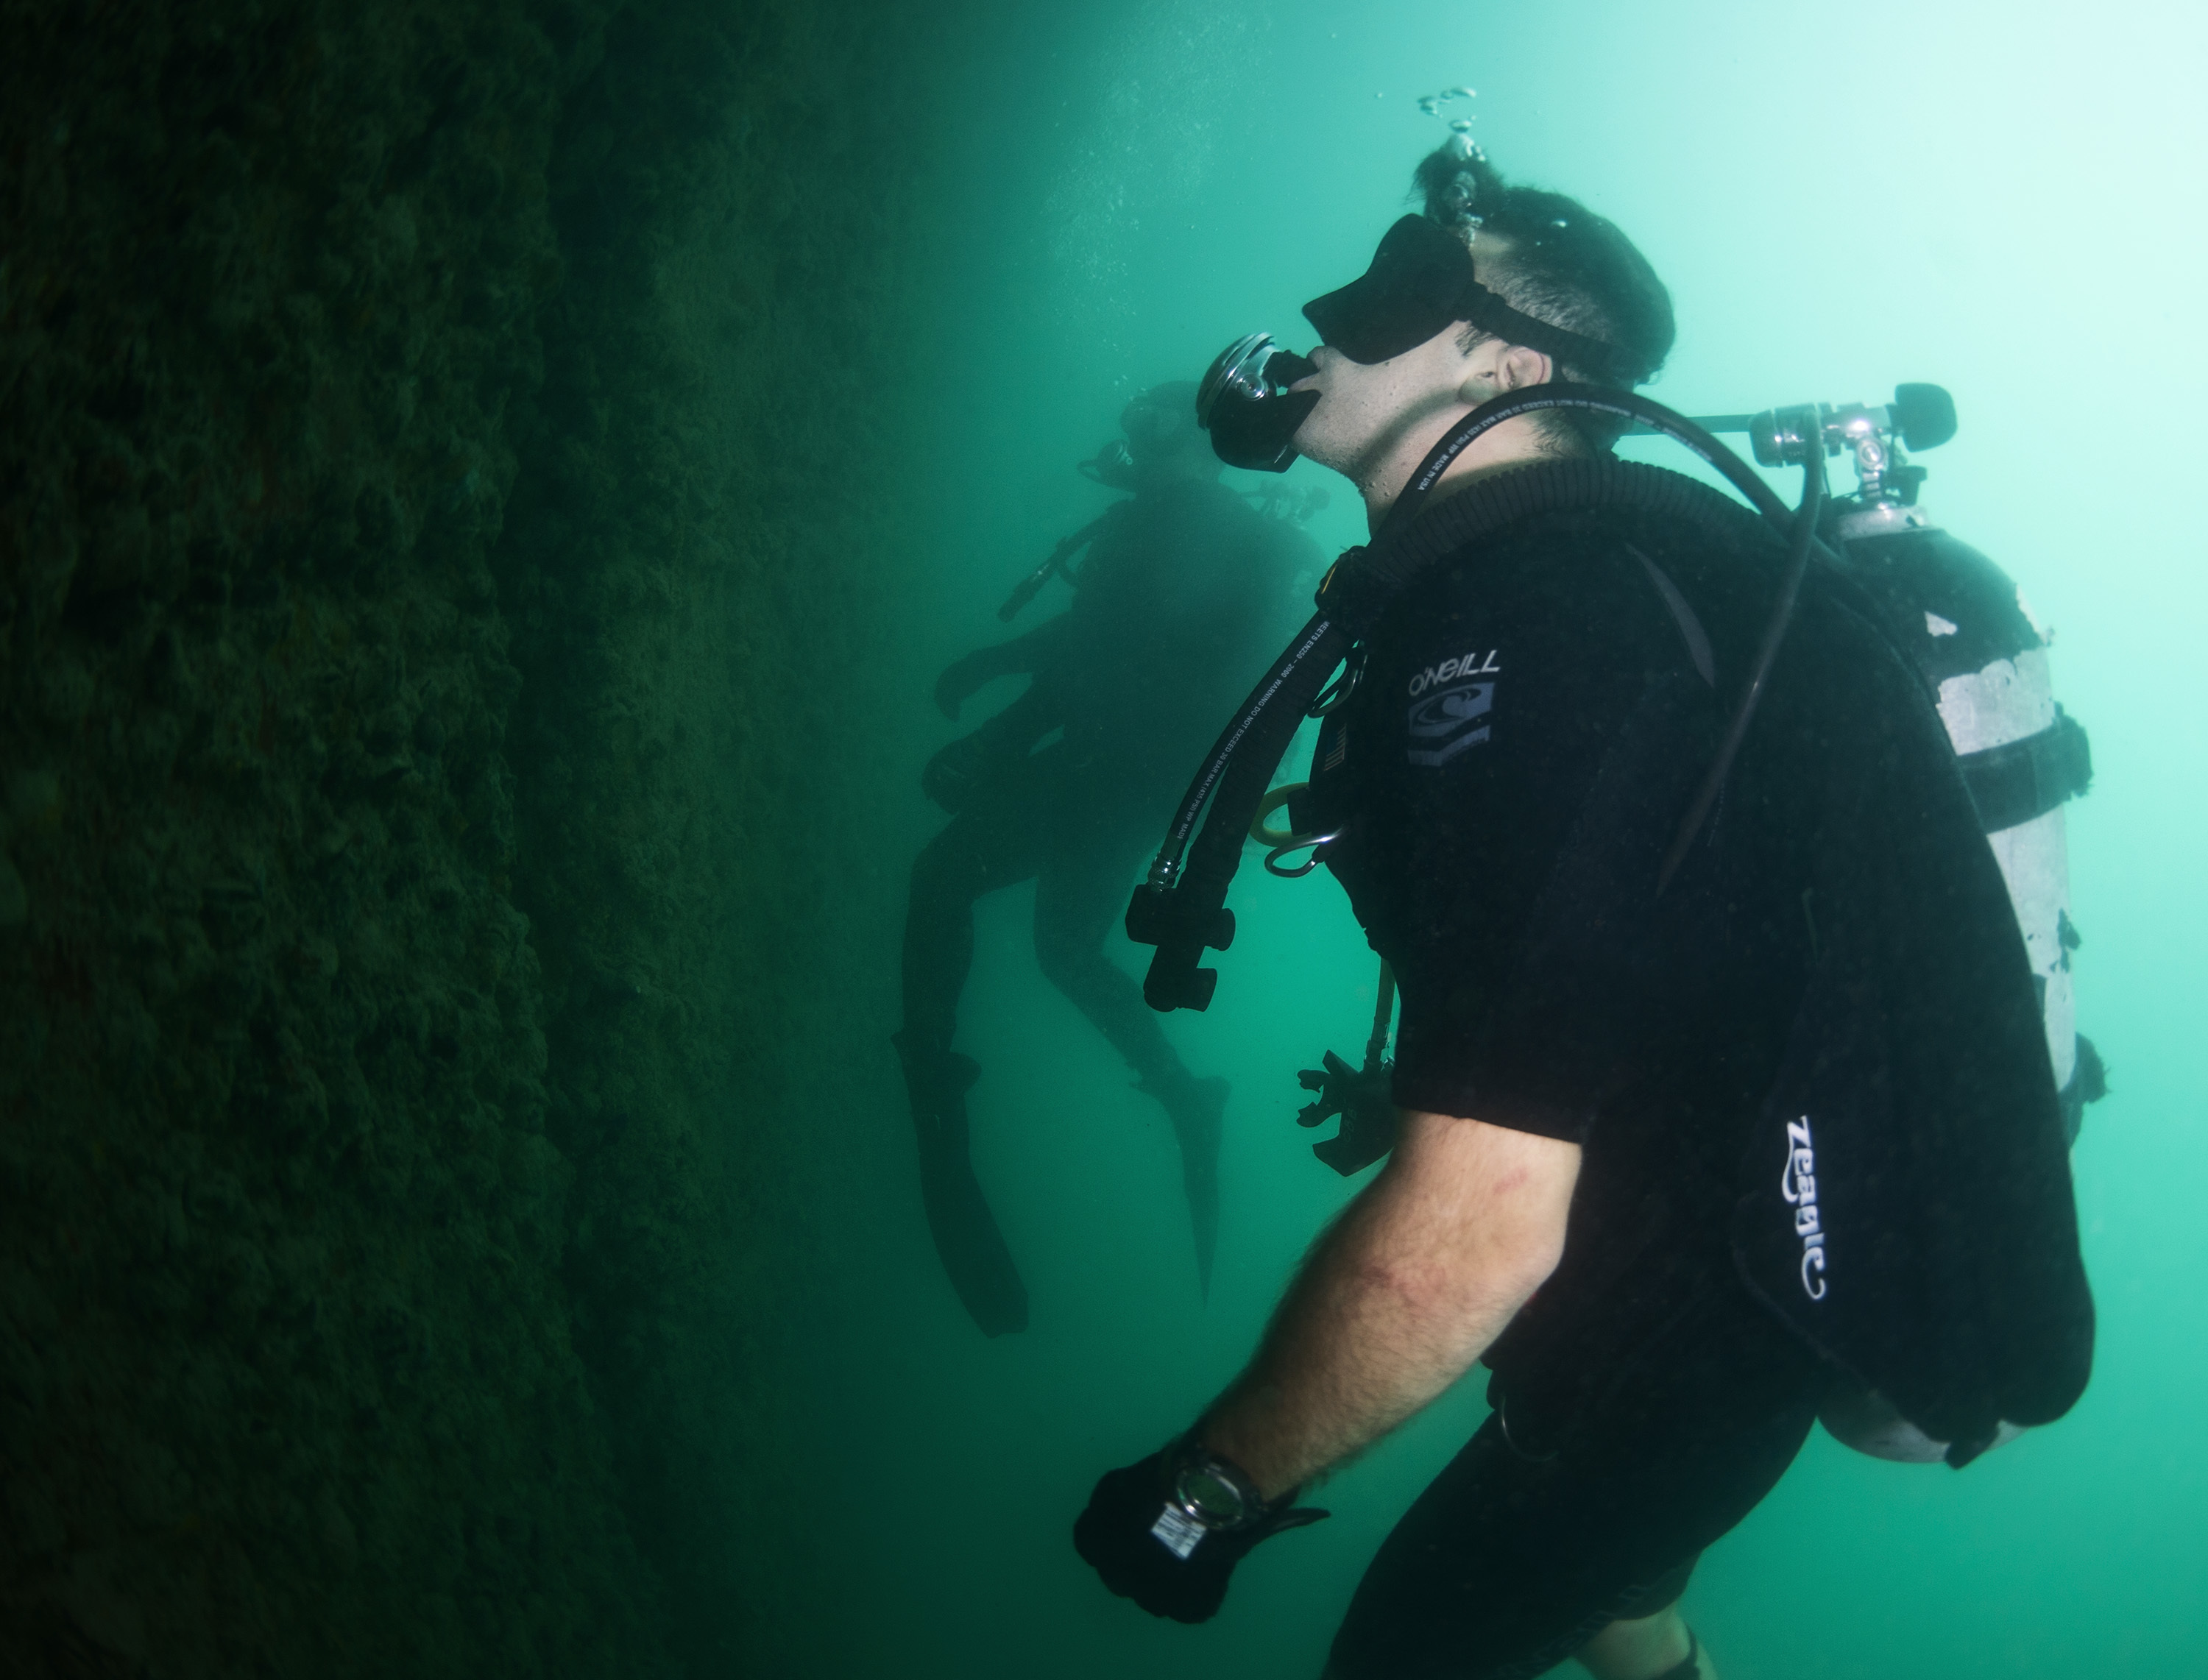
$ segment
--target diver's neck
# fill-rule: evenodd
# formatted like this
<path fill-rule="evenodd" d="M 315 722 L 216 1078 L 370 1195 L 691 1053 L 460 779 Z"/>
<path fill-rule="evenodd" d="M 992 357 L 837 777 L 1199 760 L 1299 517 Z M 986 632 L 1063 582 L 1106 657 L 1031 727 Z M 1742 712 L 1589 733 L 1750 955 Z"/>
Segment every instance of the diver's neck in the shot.
<path fill-rule="evenodd" d="M 1427 495 L 1428 507 L 1497 475 L 1557 458 L 1557 453 L 1526 416 L 1502 423 L 1479 438 L 1453 462 Z M 1406 440 L 1369 474 L 1359 473 L 1357 483 L 1367 510 L 1369 531 L 1377 534 L 1430 451 L 1473 409 L 1466 406 L 1413 439 Z"/>

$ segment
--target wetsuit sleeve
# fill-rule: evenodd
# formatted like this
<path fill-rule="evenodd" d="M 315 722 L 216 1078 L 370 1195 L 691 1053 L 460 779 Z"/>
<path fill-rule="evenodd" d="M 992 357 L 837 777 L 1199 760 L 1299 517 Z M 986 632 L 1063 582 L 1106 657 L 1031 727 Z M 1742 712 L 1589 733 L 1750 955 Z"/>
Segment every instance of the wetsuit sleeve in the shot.
<path fill-rule="evenodd" d="M 1662 855 L 1707 753 L 1713 703 L 1639 566 L 1601 552 L 1554 555 L 1538 567 L 1434 601 L 1394 634 L 1364 701 L 1368 779 L 1377 785 L 1365 843 L 1380 852 L 1367 872 L 1389 879 L 1379 920 L 1403 990 L 1394 1095 L 1404 1107 L 1470 1117 L 1572 1142 L 1587 1142 L 1607 1098 L 1635 1083 L 1696 979 L 1681 974 L 1664 945 L 1677 903 L 1659 903 L 1654 889 Z"/>

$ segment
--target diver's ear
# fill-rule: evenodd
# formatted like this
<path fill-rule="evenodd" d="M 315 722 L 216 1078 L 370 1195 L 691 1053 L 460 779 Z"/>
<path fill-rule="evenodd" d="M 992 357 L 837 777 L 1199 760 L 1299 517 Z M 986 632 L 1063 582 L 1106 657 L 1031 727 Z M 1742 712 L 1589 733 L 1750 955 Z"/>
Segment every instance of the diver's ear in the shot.
<path fill-rule="evenodd" d="M 1550 382 L 1557 377 L 1553 360 L 1546 354 L 1521 345 L 1508 347 L 1497 359 L 1496 382 L 1499 391 L 1507 393 Z"/>

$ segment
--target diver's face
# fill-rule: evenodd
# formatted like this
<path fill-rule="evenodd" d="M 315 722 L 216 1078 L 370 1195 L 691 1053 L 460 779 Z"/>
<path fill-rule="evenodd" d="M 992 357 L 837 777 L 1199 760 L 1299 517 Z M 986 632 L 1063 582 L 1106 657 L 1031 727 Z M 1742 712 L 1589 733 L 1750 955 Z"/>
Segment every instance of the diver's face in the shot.
<path fill-rule="evenodd" d="M 1322 399 L 1294 435 L 1297 449 L 1312 460 L 1362 483 L 1401 450 L 1407 439 L 1431 429 L 1437 417 L 1462 410 L 1467 399 L 1485 400 L 1479 389 L 1479 351 L 1493 347 L 1485 342 L 1470 355 L 1458 346 L 1462 325 L 1453 324 L 1425 343 L 1384 362 L 1360 365 L 1327 345 L 1313 350 L 1311 358 L 1318 371 L 1291 388 L 1319 391 Z"/>
<path fill-rule="evenodd" d="M 1123 412 L 1120 423 L 1129 452 L 1138 471 L 1153 471 L 1171 456 L 1180 441 L 1174 435 L 1170 418 L 1148 405 L 1131 404 Z"/>
<path fill-rule="evenodd" d="M 1201 433 L 1187 426 L 1179 415 L 1162 413 L 1152 406 L 1131 405 L 1122 415 L 1122 425 L 1137 481 L 1156 485 L 1191 477 L 1215 477 L 1221 466 Z"/>

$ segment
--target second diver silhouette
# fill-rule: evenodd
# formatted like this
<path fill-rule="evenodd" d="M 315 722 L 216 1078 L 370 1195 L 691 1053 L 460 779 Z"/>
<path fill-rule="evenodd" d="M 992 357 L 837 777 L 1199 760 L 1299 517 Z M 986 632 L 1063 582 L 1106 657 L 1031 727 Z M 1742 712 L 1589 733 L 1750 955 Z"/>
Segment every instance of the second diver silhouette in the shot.
<path fill-rule="evenodd" d="M 1073 585 L 1070 607 L 1028 634 L 964 655 L 938 679 L 934 699 L 951 718 L 982 685 L 1004 675 L 1029 675 L 1027 690 L 972 733 L 950 742 L 926 766 L 922 788 L 953 817 L 914 864 L 903 953 L 903 1023 L 896 1035 L 916 1131 L 921 1190 L 931 1232 L 949 1279 L 980 1329 L 992 1336 L 1026 1328 L 1028 1293 L 969 1158 L 967 1097 L 981 1071 L 952 1047 L 958 1001 L 973 956 L 972 905 L 981 895 L 1035 879 L 1034 946 L 1042 973 L 1113 1045 L 1168 1117 L 1179 1144 L 1201 1284 L 1207 1291 L 1220 1216 L 1219 1161 L 1227 1083 L 1189 1072 L 1132 979 L 1104 949 L 1155 834 L 1222 716 L 1263 670 L 1296 575 L 1318 567 L 1319 552 L 1287 519 L 1259 512 L 1219 481 L 1220 465 L 1194 421 L 1192 384 L 1170 384 L 1143 392 L 1122 413 L 1125 442 L 1110 445 L 1083 471 L 1129 496 L 1065 543 L 1015 592 L 1001 616 L 1011 617 L 1055 575 Z"/>

